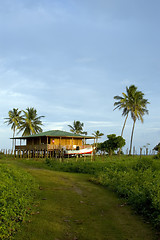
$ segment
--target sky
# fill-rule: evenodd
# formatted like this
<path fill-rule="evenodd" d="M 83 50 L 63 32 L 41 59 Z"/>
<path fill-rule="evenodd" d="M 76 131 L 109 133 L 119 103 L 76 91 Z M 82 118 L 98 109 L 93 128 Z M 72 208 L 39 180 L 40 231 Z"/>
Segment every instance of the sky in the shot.
<path fill-rule="evenodd" d="M 120 95 L 127 90 L 125 88 L 133 84 L 144 93 L 144 97 L 150 102 L 148 106 L 149 114 L 144 116 L 144 123 L 136 121 L 133 143 L 137 151 L 146 144 L 150 144 L 149 149 L 153 149 L 160 141 L 160 119 L 159 104 L 160 82 L 160 33 L 159 29 L 160 21 L 160 0 L 136 0 L 132 1 L 126 0 L 5 0 L 0 0 L 0 149 L 11 148 L 11 142 L 12 132 L 10 126 L 4 123 L 4 118 L 8 116 L 8 111 L 14 108 L 24 110 L 28 107 L 34 107 L 39 115 L 44 115 L 43 122 L 43 131 L 58 129 L 70 132 L 68 125 L 72 124 L 75 119 L 84 123 L 84 129 L 89 135 L 98 130 L 104 134 L 100 141 L 106 140 L 108 134 L 120 135 L 124 119 L 120 110 L 114 110 L 114 95 Z M 123 135 L 126 141 L 125 149 L 129 148 L 133 120 L 129 117 Z"/>

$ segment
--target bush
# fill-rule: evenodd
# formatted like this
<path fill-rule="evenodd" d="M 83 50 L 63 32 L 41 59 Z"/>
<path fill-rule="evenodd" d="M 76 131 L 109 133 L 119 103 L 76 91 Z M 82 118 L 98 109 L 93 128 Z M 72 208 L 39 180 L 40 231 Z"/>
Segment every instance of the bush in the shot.
<path fill-rule="evenodd" d="M 25 221 L 29 215 L 31 211 L 31 206 L 32 206 L 35 193 L 35 189 L 36 185 L 32 177 L 27 173 L 21 170 L 12 167 L 12 168 L 8 166 L 5 164 L 0 164 L 0 239 L 11 239 L 13 234 L 19 227 L 21 222 Z"/>
<path fill-rule="evenodd" d="M 69 162 L 61 162 L 53 160 L 47 159 L 46 160 L 46 164 L 52 169 L 56 171 L 61 171 L 70 172 L 81 173 L 94 174 L 98 171 L 102 171 L 106 164 L 101 162 L 92 162 L 88 161 L 84 162 L 83 160 L 78 160 L 76 163 L 75 160 L 69 160 Z"/>
<path fill-rule="evenodd" d="M 125 198 L 128 203 L 139 213 L 146 217 L 153 222 L 155 226 L 160 227 L 160 167 L 160 163 L 157 159 L 157 161 L 150 157 L 146 157 L 142 158 L 138 157 L 132 158 L 134 157 L 125 157 L 121 159 L 118 158 L 113 160 L 99 161 L 94 162 L 78 160 L 77 162 L 74 160 L 69 160 L 69 162 L 61 162 L 50 160 L 46 160 L 46 164 L 52 169 L 54 170 L 71 172 L 84 173 L 92 174 L 91 181 L 95 182 L 108 187 L 117 193 L 121 197 Z"/>
<path fill-rule="evenodd" d="M 160 152 L 158 153 L 154 156 L 154 159 L 160 159 Z"/>
<path fill-rule="evenodd" d="M 157 170 L 153 170 L 152 166 L 152 162 L 146 160 L 146 166 L 144 161 L 137 162 L 134 166 L 127 169 L 118 168 L 107 167 L 106 172 L 101 172 L 97 174 L 97 176 L 92 178 L 92 181 L 96 182 L 109 187 L 116 192 L 120 196 L 126 198 L 126 200 L 136 211 L 138 213 L 142 214 L 154 223 L 155 226 L 160 227 L 160 172 Z"/>

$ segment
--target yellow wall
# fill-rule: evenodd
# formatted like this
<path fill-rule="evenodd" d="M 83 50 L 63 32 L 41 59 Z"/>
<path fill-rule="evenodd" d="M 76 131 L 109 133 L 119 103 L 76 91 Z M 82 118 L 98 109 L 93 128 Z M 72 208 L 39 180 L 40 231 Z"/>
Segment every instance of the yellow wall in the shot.
<path fill-rule="evenodd" d="M 82 139 L 73 139 L 72 141 L 72 138 L 61 138 L 61 140 L 58 138 L 50 138 L 50 144 L 59 145 L 64 146 L 69 145 L 73 145 L 82 146 Z M 54 139 L 54 143 L 52 142 Z"/>
<path fill-rule="evenodd" d="M 82 147 L 82 139 L 76 138 L 63 138 L 63 136 L 60 140 L 60 138 L 56 138 L 48 137 L 48 144 L 52 144 L 56 146 L 60 146 L 58 145 L 65 146 L 72 146 L 74 145 Z M 27 145 L 37 145 L 46 144 L 47 142 L 47 137 L 41 137 L 41 139 L 39 138 L 31 138 L 27 139 Z M 54 144 L 53 142 L 54 139 Z"/>

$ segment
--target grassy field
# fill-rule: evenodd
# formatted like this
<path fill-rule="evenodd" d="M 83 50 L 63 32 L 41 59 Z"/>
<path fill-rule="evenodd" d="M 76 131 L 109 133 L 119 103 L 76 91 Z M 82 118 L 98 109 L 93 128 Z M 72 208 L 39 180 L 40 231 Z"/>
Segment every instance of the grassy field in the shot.
<path fill-rule="evenodd" d="M 22 222 L 27 220 L 31 213 L 34 204 L 37 186 L 35 182 L 33 177 L 25 171 L 16 167 L 11 164 L 6 163 L 2 162 L 4 164 L 0 163 L 0 239 L 8 239 L 12 238 L 12 236 L 17 230 L 21 225 Z"/>
<path fill-rule="evenodd" d="M 92 176 L 87 174 L 68 173 L 50 170 L 52 168 L 45 161 L 25 160 L 0 160 L 4 162 L 22 169 L 32 175 L 38 184 L 38 189 L 37 198 L 35 201 L 39 203 L 35 210 L 30 217 L 29 221 L 23 223 L 21 229 L 15 236 L 16 240 L 26 239 L 27 240 L 51 240 L 100 240 L 109 240 L 116 239 L 123 240 L 130 239 L 138 240 L 146 239 L 144 240 L 158 239 L 158 237 L 155 233 L 150 224 L 144 222 L 142 218 L 134 213 L 126 203 L 125 199 L 118 199 L 116 194 L 104 187 L 93 183 L 87 180 Z M 101 164 L 97 162 L 98 166 Z"/>
<path fill-rule="evenodd" d="M 73 159 L 68 162 L 60 162 L 47 159 L 46 164 L 50 169 L 68 172 L 87 173 L 94 175 L 90 179 L 94 182 L 104 186 L 108 188 L 117 193 L 117 195 L 126 199 L 126 202 L 134 208 L 136 212 L 142 215 L 149 221 L 158 229 L 160 228 L 160 163 L 159 159 L 152 158 L 154 156 L 149 156 L 141 158 L 138 156 L 130 157 L 126 156 L 118 157 L 115 156 L 111 159 L 106 157 L 103 161 L 97 160 L 95 162 L 79 160 L 76 163 Z"/>
<path fill-rule="evenodd" d="M 63 239 L 67 240 L 76 239 L 82 239 L 86 240 L 95 239 L 110 239 L 108 240 L 117 239 L 153 239 L 153 234 L 150 227 L 146 225 L 126 207 L 122 201 L 118 200 L 114 194 L 101 187 L 88 182 L 88 175 L 55 172 L 47 170 L 34 169 L 28 170 L 38 181 L 40 185 L 39 192 L 40 205 L 38 210 L 39 214 L 34 216 L 31 223 L 25 224 L 22 230 L 16 237 L 17 240 L 24 239 L 29 240 L 41 239 L 45 240 L 52 239 Z"/>

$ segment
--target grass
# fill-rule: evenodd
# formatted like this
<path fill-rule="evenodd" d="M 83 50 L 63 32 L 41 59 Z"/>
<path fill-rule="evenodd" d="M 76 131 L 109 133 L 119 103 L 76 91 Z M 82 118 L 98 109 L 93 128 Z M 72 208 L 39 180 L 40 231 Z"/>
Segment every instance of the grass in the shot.
<path fill-rule="evenodd" d="M 155 234 L 150 225 L 144 223 L 142 218 L 134 214 L 132 210 L 125 204 L 124 200 L 118 199 L 116 195 L 102 186 L 94 184 L 88 181 L 90 175 L 84 174 L 68 173 L 48 170 L 43 168 L 44 166 L 49 167 L 41 161 L 20 160 L 18 161 L 11 160 L 10 164 L 16 165 L 24 169 L 28 172 L 35 178 L 39 185 L 38 196 L 39 205 L 29 221 L 23 224 L 21 231 L 16 233 L 15 240 L 23 240 L 69 240 L 124 240 L 128 239 L 139 240 L 143 239 L 148 240 L 155 239 Z"/>
<path fill-rule="evenodd" d="M 11 239 L 14 234 L 21 225 L 22 222 L 27 220 L 31 213 L 33 208 L 33 205 L 36 189 L 37 188 L 35 183 L 34 178 L 25 171 L 14 166 L 6 163 L 2 164 L 0 162 L 0 239 Z"/>

